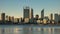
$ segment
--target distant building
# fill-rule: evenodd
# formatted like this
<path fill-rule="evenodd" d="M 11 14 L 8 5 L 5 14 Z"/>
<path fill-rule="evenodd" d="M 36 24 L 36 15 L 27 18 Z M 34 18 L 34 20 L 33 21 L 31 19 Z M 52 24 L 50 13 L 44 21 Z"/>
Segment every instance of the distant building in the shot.
<path fill-rule="evenodd" d="M 11 19 L 12 22 L 14 22 L 14 16 L 12 16 Z"/>
<path fill-rule="evenodd" d="M 19 17 L 19 21 L 20 23 L 23 22 L 22 16 L 20 19 Z"/>
<path fill-rule="evenodd" d="M 6 19 L 7 22 L 9 17 L 9 16 L 7 14 Z"/>
<path fill-rule="evenodd" d="M 35 22 L 33 23 L 37 23 L 39 18 L 39 15 L 37 13 L 36 15 L 33 21 Z"/>
<path fill-rule="evenodd" d="M 45 16 L 43 20 L 43 23 L 46 24 L 47 24 L 49 20 L 48 16 Z"/>
<path fill-rule="evenodd" d="M 58 20 L 59 18 L 58 22 L 60 23 L 60 14 L 59 16 Z"/>
<path fill-rule="evenodd" d="M 41 14 L 41 18 L 43 21 L 44 17 L 44 9 L 42 9 Z"/>
<path fill-rule="evenodd" d="M 29 23 L 29 18 L 25 18 L 24 21 L 24 23 Z"/>
<path fill-rule="evenodd" d="M 54 15 L 55 19 L 54 17 L 55 23 L 59 24 L 58 23 L 58 14 L 56 14 Z"/>
<path fill-rule="evenodd" d="M 14 23 L 19 23 L 19 18 L 15 18 L 14 21 Z"/>
<path fill-rule="evenodd" d="M 30 15 L 29 19 L 30 17 L 29 22 L 32 23 L 33 23 L 33 17 L 34 19 L 33 14 L 33 10 L 34 9 L 30 8 Z"/>
<path fill-rule="evenodd" d="M 23 10 L 23 15 L 24 21 L 25 23 L 27 19 L 29 22 L 30 13 L 30 8 L 28 7 L 24 7 Z"/>
<path fill-rule="evenodd" d="M 29 9 L 31 8 L 28 7 L 24 7 L 23 10 L 23 17 L 25 18 L 29 18 L 29 11 L 30 13 Z"/>
<path fill-rule="evenodd" d="M 4 24 L 5 22 L 5 13 L 2 13 L 1 15 L 1 19 Z"/>
<path fill-rule="evenodd" d="M 30 19 L 34 18 L 33 17 L 33 10 L 34 9 L 30 8 Z"/>
<path fill-rule="evenodd" d="M 43 23 L 44 15 L 44 9 L 42 9 L 41 14 L 41 23 Z"/>
<path fill-rule="evenodd" d="M 53 14 L 51 14 L 51 22 L 53 19 Z"/>
<path fill-rule="evenodd" d="M 50 17 L 50 23 L 54 22 L 53 21 L 53 14 L 51 14 Z"/>
<path fill-rule="evenodd" d="M 28 23 L 30 19 L 30 22 L 32 22 L 33 16 L 33 9 L 29 7 L 24 7 L 23 10 L 23 16 L 25 23 L 27 19 L 27 21 Z"/>
<path fill-rule="evenodd" d="M 17 22 L 19 23 L 19 18 L 17 18 Z"/>
<path fill-rule="evenodd" d="M 11 22 L 11 16 L 9 16 L 9 22 Z"/>

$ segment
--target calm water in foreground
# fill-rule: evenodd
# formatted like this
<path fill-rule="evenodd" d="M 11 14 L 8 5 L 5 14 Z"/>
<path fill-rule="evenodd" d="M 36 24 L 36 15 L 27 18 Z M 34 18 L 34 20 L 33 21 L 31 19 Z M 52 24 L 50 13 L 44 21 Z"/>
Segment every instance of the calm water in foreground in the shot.
<path fill-rule="evenodd" d="M 24 25 L 0 25 L 0 34 L 60 34 L 60 26 L 50 26 L 52 27 L 46 26 L 36 26 Z"/>

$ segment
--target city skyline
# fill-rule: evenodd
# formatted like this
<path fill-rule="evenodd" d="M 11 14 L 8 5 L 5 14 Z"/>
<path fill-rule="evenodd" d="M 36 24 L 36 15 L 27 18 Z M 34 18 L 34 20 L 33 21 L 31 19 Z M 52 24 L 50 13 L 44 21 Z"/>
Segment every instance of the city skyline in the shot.
<path fill-rule="evenodd" d="M 55 14 L 53 13 L 58 13 L 58 15 L 60 10 L 58 9 L 60 9 L 59 5 L 60 7 L 60 0 L 0 0 L 0 14 L 3 12 L 10 16 L 19 17 L 23 17 L 23 7 L 28 6 L 32 8 L 33 8 L 33 13 L 35 17 L 36 14 L 40 15 L 38 16 L 41 17 L 41 10 L 44 9 L 44 15 L 47 16 L 45 15 L 49 16 L 51 13 Z"/>

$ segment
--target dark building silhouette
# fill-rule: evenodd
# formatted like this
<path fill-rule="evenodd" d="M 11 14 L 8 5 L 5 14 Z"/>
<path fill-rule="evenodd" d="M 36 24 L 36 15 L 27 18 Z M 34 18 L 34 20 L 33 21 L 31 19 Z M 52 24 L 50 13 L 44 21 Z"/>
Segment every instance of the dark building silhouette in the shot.
<path fill-rule="evenodd" d="M 9 16 L 9 22 L 11 22 L 11 16 Z"/>
<path fill-rule="evenodd" d="M 24 22 L 30 22 L 28 21 L 33 22 L 33 9 L 27 6 L 23 8 L 23 14 Z"/>
<path fill-rule="evenodd" d="M 4 24 L 5 22 L 5 13 L 2 13 L 1 15 L 1 19 Z"/>
<path fill-rule="evenodd" d="M 53 18 L 53 14 L 51 14 L 50 17 L 50 21 L 52 24 Z"/>
<path fill-rule="evenodd" d="M 53 20 L 53 14 L 51 14 L 51 20 Z"/>
<path fill-rule="evenodd" d="M 29 18 L 29 14 L 30 10 L 29 12 L 29 7 L 24 7 L 23 10 L 23 18 Z"/>
<path fill-rule="evenodd" d="M 41 14 L 41 18 L 43 21 L 44 15 L 44 9 L 42 9 Z"/>
<path fill-rule="evenodd" d="M 44 17 L 44 9 L 42 9 L 41 14 L 41 23 L 45 22 L 43 21 Z"/>
<path fill-rule="evenodd" d="M 23 10 L 24 14 L 23 12 L 23 17 L 26 18 L 33 18 L 33 9 L 29 7 L 24 7 Z"/>
<path fill-rule="evenodd" d="M 60 16 L 59 14 L 59 19 L 58 23 L 60 23 Z"/>

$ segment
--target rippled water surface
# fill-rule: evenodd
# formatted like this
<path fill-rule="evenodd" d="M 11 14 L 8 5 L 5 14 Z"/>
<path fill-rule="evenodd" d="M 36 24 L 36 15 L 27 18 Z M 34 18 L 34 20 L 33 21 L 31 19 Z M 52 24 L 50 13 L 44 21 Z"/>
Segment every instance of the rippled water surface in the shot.
<path fill-rule="evenodd" d="M 46 27 L 42 26 L 44 27 L 39 26 L 35 26 L 25 25 L 0 25 L 0 34 L 60 34 L 60 27 L 56 26 L 51 27 L 45 26 Z"/>

